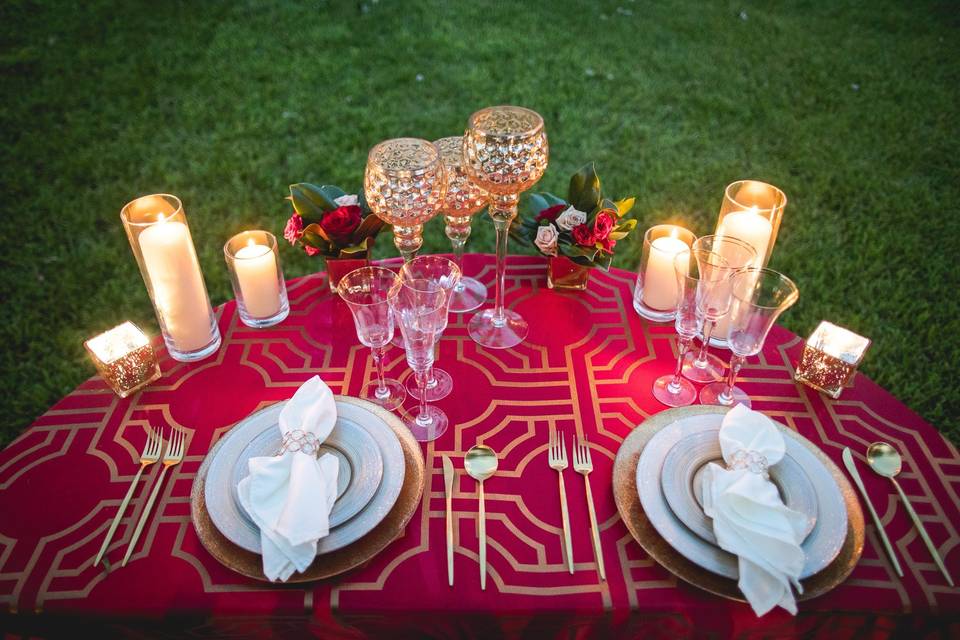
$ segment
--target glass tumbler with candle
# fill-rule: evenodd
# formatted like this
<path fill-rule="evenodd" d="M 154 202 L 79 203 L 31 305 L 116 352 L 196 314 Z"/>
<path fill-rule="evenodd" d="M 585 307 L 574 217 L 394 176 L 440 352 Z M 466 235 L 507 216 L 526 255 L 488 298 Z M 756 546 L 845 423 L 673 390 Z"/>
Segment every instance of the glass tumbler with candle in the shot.
<path fill-rule="evenodd" d="M 783 213 L 787 204 L 787 198 L 783 191 L 772 185 L 757 180 L 739 180 L 728 185 L 725 190 L 715 234 L 719 236 L 729 236 L 738 238 L 752 245 L 757 253 L 756 262 L 750 266 L 765 267 L 769 261 L 777 236 Z"/>
<path fill-rule="evenodd" d="M 273 326 L 283 321 L 289 313 L 289 304 L 275 236 L 268 231 L 243 231 L 230 238 L 224 246 L 224 253 L 241 320 L 249 327 L 258 328 Z"/>
<path fill-rule="evenodd" d="M 728 315 L 726 311 L 729 307 L 730 291 L 728 286 L 721 306 L 715 299 L 712 311 L 703 328 L 703 339 L 697 352 L 688 352 L 683 367 L 683 376 L 695 382 L 705 383 L 723 379 L 724 364 L 721 359 L 709 353 L 709 346 L 714 344 L 713 339 L 715 335 L 722 337 L 725 346 L 727 331 Z M 698 252 L 710 252 L 718 254 L 724 258 L 724 267 L 715 269 L 716 274 L 726 278 L 739 269 L 751 266 L 755 263 L 757 253 L 750 244 L 732 237 L 711 235 L 699 237 L 693 244 L 694 256 L 702 254 Z"/>
<path fill-rule="evenodd" d="M 221 338 L 192 240 L 181 201 L 173 195 L 156 194 L 137 198 L 123 207 L 121 217 L 132 250 L 135 256 L 154 308 L 167 350 L 174 360 L 189 362 L 202 359 L 214 353 L 221 345 Z"/>
<path fill-rule="evenodd" d="M 645 233 L 638 274 L 634 291 L 633 304 L 635 310 L 642 317 L 655 322 L 668 322 L 674 319 L 676 310 L 678 281 L 675 274 L 674 259 L 678 254 L 688 254 L 696 238 L 694 234 L 684 228 L 674 225 L 663 224 L 652 227 Z"/>

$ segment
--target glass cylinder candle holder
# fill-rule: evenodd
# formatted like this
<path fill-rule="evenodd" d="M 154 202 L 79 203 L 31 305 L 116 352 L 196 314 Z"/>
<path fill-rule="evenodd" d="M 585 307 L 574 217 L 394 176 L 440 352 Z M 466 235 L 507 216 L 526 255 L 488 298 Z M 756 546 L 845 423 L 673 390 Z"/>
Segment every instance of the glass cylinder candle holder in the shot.
<path fill-rule="evenodd" d="M 694 234 L 686 229 L 675 225 L 664 224 L 651 227 L 644 236 L 640 265 L 634 292 L 633 307 L 640 316 L 655 322 L 668 322 L 674 319 L 678 297 L 679 284 L 674 266 L 674 259 L 679 253 L 688 252 L 696 238 Z"/>
<path fill-rule="evenodd" d="M 834 399 L 839 398 L 844 387 L 849 383 L 871 344 L 871 340 L 846 329 L 823 320 L 806 342 L 795 376 L 796 380 L 825 393 Z"/>
<path fill-rule="evenodd" d="M 777 236 L 783 213 L 787 203 L 786 195 L 779 188 L 761 181 L 751 180 L 741 180 L 729 184 L 725 190 L 715 234 L 719 236 L 730 236 L 744 241 L 752 245 L 757 253 L 756 263 L 752 265 L 759 268 L 765 267 L 769 261 Z"/>
<path fill-rule="evenodd" d="M 100 375 L 120 398 L 124 398 L 139 390 L 159 378 L 161 374 L 155 353 L 146 335 L 137 327 L 129 321 L 86 341 L 84 345 Z"/>
<path fill-rule="evenodd" d="M 181 201 L 175 195 L 157 194 L 137 198 L 123 207 L 121 217 L 133 252 L 135 256 L 152 302 L 167 350 L 174 360 L 188 362 L 202 359 L 216 352 L 221 342 L 221 337 L 210 302 Z"/>
<path fill-rule="evenodd" d="M 289 304 L 275 236 L 267 231 L 256 230 L 241 232 L 230 238 L 224 246 L 224 253 L 241 321 L 251 328 L 262 328 L 275 325 L 283 321 L 289 313 Z"/>

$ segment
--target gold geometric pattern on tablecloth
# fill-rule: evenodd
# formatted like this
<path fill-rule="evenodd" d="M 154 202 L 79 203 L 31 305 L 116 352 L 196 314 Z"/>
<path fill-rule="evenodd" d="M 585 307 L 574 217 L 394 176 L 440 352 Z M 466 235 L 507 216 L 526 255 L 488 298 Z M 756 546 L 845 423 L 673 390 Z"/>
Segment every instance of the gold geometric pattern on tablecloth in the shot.
<path fill-rule="evenodd" d="M 354 394 L 376 376 L 366 349 L 357 344 L 348 312 L 335 302 L 323 277 L 312 276 L 290 283 L 291 318 L 265 333 L 241 325 L 231 303 L 221 321 L 224 345 L 212 359 L 190 366 L 164 359 L 162 380 L 130 398 L 120 401 L 97 380 L 89 381 L 46 414 L 4 451 L 0 463 L 0 488 L 20 495 L 20 486 L 66 459 L 80 460 L 83 472 L 102 475 L 101 496 L 76 496 L 69 523 L 52 517 L 46 527 L 20 537 L 9 519 L 0 524 L 0 600 L 12 609 L 31 610 L 86 598 L 107 582 L 122 579 L 119 566 L 96 570 L 90 563 L 133 475 L 148 425 L 181 428 L 188 436 L 188 456 L 171 469 L 126 573 L 146 557 L 166 558 L 189 567 L 193 580 L 205 594 L 230 593 L 240 608 L 258 594 L 271 593 L 277 607 L 361 608 L 370 604 L 363 595 L 391 588 L 391 578 L 413 569 L 442 568 L 444 503 L 440 455 L 451 455 L 457 467 L 454 498 L 458 584 L 476 579 L 476 484 L 461 471 L 463 453 L 476 442 L 491 444 L 501 455 L 500 471 L 486 485 L 491 588 L 507 596 L 539 599 L 543 607 L 648 608 L 657 604 L 648 593 L 677 587 L 677 580 L 645 555 L 619 520 L 608 481 L 619 444 L 633 427 L 661 408 L 649 396 L 651 380 L 671 369 L 677 341 L 671 326 L 648 325 L 631 308 L 633 277 L 627 272 L 594 273 L 586 293 L 546 292 L 543 262 L 513 258 L 509 270 L 508 304 L 531 319 L 547 300 L 555 315 L 531 324 L 530 339 L 512 350 L 482 350 L 466 335 L 467 316 L 453 316 L 441 346 L 439 364 L 457 362 L 456 391 L 489 398 L 489 402 L 458 402 L 455 394 L 442 404 L 451 417 L 451 432 L 425 448 L 428 473 L 422 507 L 403 536 L 367 567 L 320 586 L 293 589 L 248 581 L 218 566 L 197 543 L 189 515 L 189 490 L 204 454 L 233 423 L 259 407 L 288 397 L 308 376 L 319 371 L 334 393 Z M 885 418 L 888 407 L 867 402 L 855 387 L 836 402 L 793 384 L 790 351 L 799 349 L 801 340 L 777 329 L 764 353 L 745 367 L 742 378 L 761 410 L 818 442 L 835 461 L 844 445 L 860 452 L 872 439 L 886 439 L 905 455 L 902 482 L 950 566 L 956 567 L 960 455 L 941 438 L 899 424 L 909 418 Z M 869 488 L 911 582 L 897 580 L 869 522 L 865 554 L 851 578 L 838 590 L 854 592 L 864 603 L 881 602 L 901 611 L 941 607 L 952 596 L 886 485 L 870 480 Z M 549 430 L 589 436 L 596 470 L 591 477 L 609 579 L 598 581 L 586 523 L 581 479 L 570 471 L 565 475 L 574 531 L 576 574 L 567 574 L 561 549 L 556 474 L 546 466 L 545 451 Z M 114 563 L 121 555 L 160 465 L 148 472 L 107 554 Z M 386 362 L 392 376 L 407 376 L 403 352 L 393 349 Z M 229 386 L 261 390 L 255 398 L 230 398 Z M 492 286 L 493 262 L 487 258 L 478 277 Z M 552 498 L 526 501 L 527 486 L 541 490 Z M 191 425 L 201 401 L 209 424 Z M 16 549 L 21 539 L 35 546 L 29 554 Z M 911 599 L 908 583 L 919 585 L 919 593 Z M 216 379 L 226 369 L 232 379 Z M 934 489 L 948 496 L 938 501 Z"/>

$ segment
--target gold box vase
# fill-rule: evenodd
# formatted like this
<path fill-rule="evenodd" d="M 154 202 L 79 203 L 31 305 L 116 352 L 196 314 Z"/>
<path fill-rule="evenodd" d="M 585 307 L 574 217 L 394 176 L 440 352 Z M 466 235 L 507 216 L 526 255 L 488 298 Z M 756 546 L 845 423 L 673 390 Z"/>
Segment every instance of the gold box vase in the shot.
<path fill-rule="evenodd" d="M 582 266 L 564 256 L 550 256 L 547 263 L 547 285 L 549 289 L 586 290 L 592 267 Z"/>

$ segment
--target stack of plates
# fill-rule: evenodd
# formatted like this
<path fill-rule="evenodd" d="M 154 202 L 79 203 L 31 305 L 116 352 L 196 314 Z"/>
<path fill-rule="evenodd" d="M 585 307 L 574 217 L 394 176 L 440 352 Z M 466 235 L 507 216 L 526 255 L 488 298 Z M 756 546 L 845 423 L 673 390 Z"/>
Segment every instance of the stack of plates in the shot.
<path fill-rule="evenodd" d="M 321 446 L 321 453 L 333 454 L 339 461 L 337 499 L 330 515 L 331 533 L 319 541 L 316 560 L 306 572 L 294 575 L 289 582 L 313 580 L 334 575 L 367 561 L 400 534 L 415 510 L 423 490 L 424 466 L 419 447 L 401 421 L 392 414 L 369 402 L 337 396 L 338 420 L 331 434 Z M 237 486 L 248 473 L 248 460 L 254 457 L 275 455 L 282 443 L 277 421 L 285 402 L 281 402 L 253 414 L 236 424 L 210 451 L 198 473 L 191 498 L 194 524 L 202 543 L 219 560 L 228 567 L 250 577 L 264 579 L 259 555 L 261 551 L 259 530 L 240 504 Z"/>
<path fill-rule="evenodd" d="M 702 509 L 702 473 L 709 462 L 723 464 L 718 436 L 726 407 L 687 407 L 661 412 L 634 430 L 620 447 L 614 469 L 614 489 L 619 511 L 636 539 L 658 561 L 680 577 L 700 587 L 731 598 L 743 599 L 736 586 L 738 576 L 737 557 L 719 548 L 710 521 Z M 804 598 L 813 597 L 838 584 L 850 573 L 863 548 L 863 517 L 850 485 L 836 466 L 813 444 L 779 424 L 786 444 L 785 459 L 770 468 L 770 477 L 787 506 L 807 515 L 809 526 L 802 546 L 807 560 L 801 575 L 805 588 Z"/>

